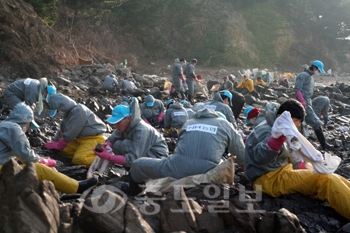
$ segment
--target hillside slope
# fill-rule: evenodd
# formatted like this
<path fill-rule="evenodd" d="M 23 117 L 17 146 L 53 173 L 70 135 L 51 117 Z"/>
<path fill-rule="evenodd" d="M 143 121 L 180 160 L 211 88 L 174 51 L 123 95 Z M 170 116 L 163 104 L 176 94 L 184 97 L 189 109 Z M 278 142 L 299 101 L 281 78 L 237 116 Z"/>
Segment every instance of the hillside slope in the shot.
<path fill-rule="evenodd" d="M 56 74 L 60 71 L 60 67 L 70 62 L 72 58 L 69 56 L 69 52 L 63 48 L 64 42 L 57 33 L 44 22 L 34 11 L 32 6 L 22 1 L 6 0 L 0 0 L 0 42 L 0 57 L 1 71 L 2 75 L 6 75 L 14 78 L 19 77 L 31 77 L 36 78 L 44 76 L 51 76 Z"/>
<path fill-rule="evenodd" d="M 95 1 L 87 1 L 82 4 L 77 0 L 75 5 L 63 0 L 57 1 L 57 13 L 56 24 L 51 28 L 36 14 L 31 6 L 21 0 L 0 0 L 0 42 L 0 70 L 2 74 L 17 77 L 30 77 L 54 76 L 65 66 L 78 65 L 78 58 L 93 60 L 97 63 L 119 63 L 127 59 L 130 66 L 136 67 L 140 70 L 151 62 L 163 64 L 171 64 L 175 57 L 184 57 L 188 60 L 196 56 L 200 65 L 211 68 L 230 67 L 235 68 L 254 67 L 296 72 L 300 71 L 300 66 L 314 59 L 322 60 L 328 68 L 340 71 L 349 71 L 346 53 L 350 44 L 334 42 L 335 30 L 327 32 L 321 29 L 326 27 L 316 17 L 320 9 L 313 10 L 310 6 L 315 0 L 309 2 L 299 1 L 294 2 L 273 0 L 256 1 L 200 0 L 176 0 L 150 0 L 146 2 L 141 0 L 125 1 L 121 4 L 101 7 Z M 118 1 L 98 1 L 111 3 Z M 308 4 L 301 9 L 302 4 Z"/>

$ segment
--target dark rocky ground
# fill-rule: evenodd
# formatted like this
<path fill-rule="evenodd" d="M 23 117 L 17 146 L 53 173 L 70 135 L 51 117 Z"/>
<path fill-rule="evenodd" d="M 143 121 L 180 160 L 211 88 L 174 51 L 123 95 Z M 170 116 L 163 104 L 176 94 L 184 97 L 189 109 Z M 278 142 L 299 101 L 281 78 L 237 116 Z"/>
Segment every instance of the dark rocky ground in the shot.
<path fill-rule="evenodd" d="M 287 195 L 277 198 L 263 194 L 260 200 L 256 193 L 252 191 L 251 184 L 244 178 L 244 172 L 236 167 L 234 185 L 218 185 L 220 192 L 216 198 L 209 198 L 203 194 L 206 188 L 205 184 L 189 189 L 180 191 L 187 197 L 185 202 L 174 199 L 175 192 L 164 195 L 162 200 L 154 200 L 153 196 L 128 197 L 124 200 L 121 195 L 116 195 L 112 187 L 117 187 L 118 181 L 127 180 L 127 171 L 117 166 L 100 176 L 99 187 L 82 199 L 77 195 L 68 196 L 60 194 L 62 199 L 59 203 L 60 213 L 59 232 L 115 232 L 111 229 L 119 229 L 118 232 L 172 232 L 176 231 L 195 232 L 350 232 L 349 221 L 340 216 L 326 203 L 299 194 Z M 73 68 L 63 72 L 64 75 L 50 81 L 57 86 L 58 91 L 89 107 L 96 115 L 105 120 L 113 107 L 122 101 L 120 95 L 107 96 L 98 90 L 102 78 L 110 71 L 121 76 L 126 72 L 123 68 L 86 66 Z M 329 152 L 342 157 L 342 162 L 336 172 L 349 180 L 350 176 L 349 155 L 350 140 L 349 133 L 339 130 L 339 126 L 348 126 L 350 119 L 350 100 L 348 96 L 350 89 L 345 83 L 341 85 L 334 83 L 326 85 L 316 85 L 315 95 L 325 95 L 330 98 L 332 107 L 330 115 L 330 123 L 323 129 L 329 142 L 336 147 Z M 52 119 L 48 117 L 48 108 L 40 116 L 36 116 L 36 121 L 41 125 L 39 129 L 28 134 L 31 145 L 39 155 L 53 158 L 57 160 L 57 170 L 73 178 L 81 180 L 86 178 L 87 170 L 84 166 L 72 166 L 69 158 L 63 157 L 56 152 L 44 149 L 43 145 L 53 137 L 59 125 L 62 116 L 60 112 Z M 262 107 L 269 101 L 281 101 L 288 97 L 294 97 L 292 89 L 278 88 L 274 89 L 260 88 L 261 99 L 248 98 L 246 103 Z M 151 92 L 162 93 L 161 98 L 165 103 L 170 97 L 162 92 L 161 77 L 170 77 L 164 71 L 160 77 L 150 79 L 134 73 L 134 78 L 143 85 L 143 89 Z M 117 211 L 104 213 L 105 219 L 101 219 L 101 214 L 89 211 L 87 207 L 98 197 L 98 203 L 103 206 L 112 196 L 116 202 L 123 203 L 124 212 Z M 210 203 L 214 201 L 227 202 L 229 211 L 224 213 L 210 212 Z M 183 207 L 183 202 L 191 207 L 188 213 L 173 213 L 170 209 Z M 1 100 L 0 118 L 4 119 L 10 110 Z M 239 122 L 239 127 L 246 135 L 250 131 L 249 127 L 243 124 L 244 118 L 242 113 Z M 170 152 L 175 148 L 177 139 L 166 137 Z M 315 137 L 311 135 L 309 139 L 316 148 L 320 147 Z M 248 208 L 250 203 L 254 210 L 248 213 L 242 213 Z M 153 214 L 148 214 L 158 206 L 161 208 Z M 3 80 L 3 86 L 11 82 Z M 139 96 L 140 102 L 144 101 L 143 96 Z M 158 205 L 151 205 L 149 199 Z M 204 99 L 199 97 L 195 101 L 200 101 Z M 244 202 L 239 198 L 245 197 Z M 113 132 L 110 127 L 108 133 Z M 116 218 L 120 224 L 116 225 Z M 229 195 L 223 196 L 226 191 Z M 209 71 L 206 77 L 210 77 Z"/>

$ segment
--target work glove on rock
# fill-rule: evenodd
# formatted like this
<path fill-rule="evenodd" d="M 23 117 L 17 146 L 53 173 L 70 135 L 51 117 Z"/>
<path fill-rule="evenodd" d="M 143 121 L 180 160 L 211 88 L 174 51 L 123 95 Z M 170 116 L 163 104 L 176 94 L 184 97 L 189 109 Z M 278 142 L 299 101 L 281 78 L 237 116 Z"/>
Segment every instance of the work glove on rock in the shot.
<path fill-rule="evenodd" d="M 328 123 L 328 119 L 329 121 L 328 117 L 324 117 L 324 125 L 325 127 Z"/>
<path fill-rule="evenodd" d="M 67 142 L 62 138 L 60 138 L 59 141 L 52 141 L 45 144 L 44 147 L 47 149 L 51 149 L 49 150 L 53 149 L 61 151 L 62 150 L 67 146 L 68 142 Z"/>
<path fill-rule="evenodd" d="M 159 123 L 163 120 L 164 114 L 164 112 L 161 112 L 158 117 L 158 123 Z"/>
<path fill-rule="evenodd" d="M 268 147 L 273 150 L 277 151 L 281 150 L 282 147 L 284 142 L 285 142 L 286 138 L 284 135 L 282 135 L 278 138 L 270 137 L 267 142 Z"/>
<path fill-rule="evenodd" d="M 114 155 L 113 153 L 109 153 L 106 148 L 106 147 L 102 145 L 101 147 L 100 145 L 101 151 L 96 151 L 96 148 L 93 150 L 96 155 L 101 158 L 123 166 L 125 163 L 125 157 L 122 155 Z"/>
<path fill-rule="evenodd" d="M 42 157 L 41 158 L 40 156 L 39 163 L 45 165 L 49 167 L 55 167 L 56 165 L 56 161 L 52 159 L 48 158 L 47 159 Z"/>
<path fill-rule="evenodd" d="M 298 91 L 295 93 L 296 97 L 301 104 L 302 104 L 305 109 L 306 107 L 306 103 L 303 96 L 301 91 Z"/>

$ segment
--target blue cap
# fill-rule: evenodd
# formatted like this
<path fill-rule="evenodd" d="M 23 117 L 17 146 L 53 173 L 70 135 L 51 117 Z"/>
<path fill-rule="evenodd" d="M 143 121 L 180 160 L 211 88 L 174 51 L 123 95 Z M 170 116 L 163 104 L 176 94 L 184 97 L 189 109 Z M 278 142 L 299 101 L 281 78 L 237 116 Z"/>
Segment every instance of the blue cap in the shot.
<path fill-rule="evenodd" d="M 152 95 L 148 95 L 145 99 L 145 101 L 148 107 L 152 107 L 154 104 L 155 100 L 153 96 Z"/>
<path fill-rule="evenodd" d="M 112 112 L 112 116 L 106 120 L 108 123 L 112 124 L 116 124 L 125 118 L 131 116 L 130 108 L 127 106 L 123 105 L 119 105 L 115 107 L 114 108 Z"/>
<path fill-rule="evenodd" d="M 320 72 L 324 74 L 325 73 L 324 69 L 324 65 L 321 61 L 317 60 L 313 61 L 312 65 L 317 67 L 320 71 Z"/>
<path fill-rule="evenodd" d="M 167 101 L 167 105 L 173 104 L 174 102 L 174 100 L 172 99 L 170 99 Z"/>
<path fill-rule="evenodd" d="M 229 102 L 229 106 L 232 106 L 232 95 L 229 91 L 225 90 L 221 91 L 220 90 L 220 94 L 228 97 L 230 101 Z"/>
<path fill-rule="evenodd" d="M 49 102 L 49 98 L 51 95 L 56 93 L 56 89 L 55 86 L 51 85 L 49 86 L 47 86 L 46 91 L 47 89 L 47 93 L 46 102 Z"/>
<path fill-rule="evenodd" d="M 180 104 L 181 104 L 186 108 L 191 108 L 191 106 L 190 102 L 189 102 L 185 100 L 181 101 Z"/>

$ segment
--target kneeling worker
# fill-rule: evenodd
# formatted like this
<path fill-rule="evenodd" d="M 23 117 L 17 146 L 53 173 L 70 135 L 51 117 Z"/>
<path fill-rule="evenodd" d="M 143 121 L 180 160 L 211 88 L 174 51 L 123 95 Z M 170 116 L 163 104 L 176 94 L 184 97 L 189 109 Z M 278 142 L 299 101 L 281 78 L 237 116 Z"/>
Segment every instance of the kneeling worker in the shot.
<path fill-rule="evenodd" d="M 22 163 L 23 161 L 22 168 L 26 163 L 32 162 L 35 164 L 37 175 L 39 180 L 47 180 L 52 182 L 58 191 L 69 194 L 76 193 L 81 193 L 90 187 L 96 185 L 97 181 L 95 177 L 82 181 L 78 181 L 69 177 L 50 168 L 56 165 L 56 161 L 51 159 L 45 159 L 36 154 L 34 150 L 30 148 L 30 144 L 25 134 L 27 132 L 31 129 L 37 128 L 38 126 L 34 120 L 34 115 L 31 108 L 23 103 L 18 103 L 6 119 L 0 123 L 0 170 L 2 165 L 12 159 L 17 157 Z"/>

